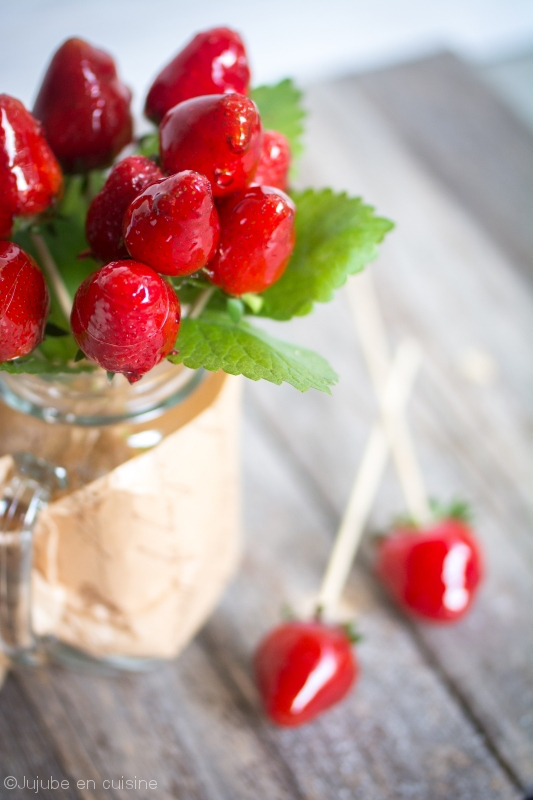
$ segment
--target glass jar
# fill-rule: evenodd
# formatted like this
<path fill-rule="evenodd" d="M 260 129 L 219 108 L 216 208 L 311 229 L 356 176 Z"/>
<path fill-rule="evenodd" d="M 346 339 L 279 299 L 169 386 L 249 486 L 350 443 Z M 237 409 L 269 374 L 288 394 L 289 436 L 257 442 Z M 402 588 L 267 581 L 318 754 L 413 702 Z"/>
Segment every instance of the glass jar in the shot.
<path fill-rule="evenodd" d="M 104 371 L 59 376 L 1 375 L 0 381 L 0 480 L 4 492 L 0 504 L 0 648 L 11 658 L 37 663 L 50 658 L 77 664 L 142 669 L 178 654 L 212 609 L 235 567 L 239 548 L 237 453 L 240 382 L 221 373 L 204 373 L 164 362 L 132 386 L 120 374 L 109 380 Z"/>

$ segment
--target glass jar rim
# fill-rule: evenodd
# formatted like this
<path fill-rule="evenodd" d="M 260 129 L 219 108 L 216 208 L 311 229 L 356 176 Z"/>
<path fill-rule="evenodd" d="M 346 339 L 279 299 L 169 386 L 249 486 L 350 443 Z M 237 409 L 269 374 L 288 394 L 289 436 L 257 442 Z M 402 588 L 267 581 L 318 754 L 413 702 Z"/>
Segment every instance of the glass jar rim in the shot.
<path fill-rule="evenodd" d="M 155 418 L 187 399 L 203 380 L 206 374 L 205 369 L 194 370 L 167 362 L 162 362 L 139 381 L 130 385 L 124 376 L 116 375 L 110 381 L 106 372 L 100 369 L 85 373 L 50 375 L 16 374 L 3 373 L 0 377 L 0 399 L 13 409 L 50 423 L 74 425 L 88 427 L 111 425 L 127 421 L 145 422 Z"/>

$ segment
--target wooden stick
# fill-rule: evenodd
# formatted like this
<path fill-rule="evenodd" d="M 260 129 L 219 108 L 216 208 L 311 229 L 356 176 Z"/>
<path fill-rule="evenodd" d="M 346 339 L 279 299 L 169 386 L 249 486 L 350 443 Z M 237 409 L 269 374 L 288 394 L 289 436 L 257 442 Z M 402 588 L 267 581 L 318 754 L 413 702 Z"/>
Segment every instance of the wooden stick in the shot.
<path fill-rule="evenodd" d="M 215 290 L 215 287 L 209 287 L 201 291 L 191 306 L 187 315 L 187 319 L 195 319 L 200 315 L 208 303 Z"/>
<path fill-rule="evenodd" d="M 55 262 L 43 237 L 39 233 L 33 232 L 31 236 L 32 241 L 37 251 L 42 268 L 54 290 L 55 294 L 68 323 L 72 309 L 72 300 L 67 290 L 64 282 Z"/>
<path fill-rule="evenodd" d="M 327 612 L 335 608 L 345 584 L 371 508 L 385 469 L 389 450 L 387 437 L 382 424 L 376 422 L 371 431 L 334 544 L 318 596 L 317 607 L 321 612 Z M 383 395 L 387 408 L 392 412 L 402 413 L 407 403 L 421 360 L 421 349 L 413 340 L 406 340 L 399 345 L 386 385 Z"/>
<path fill-rule="evenodd" d="M 348 283 L 348 296 L 365 357 L 378 400 L 383 423 L 390 445 L 405 501 L 410 515 L 422 525 L 432 519 L 424 481 L 407 423 L 405 415 L 391 410 L 383 400 L 383 392 L 390 363 L 389 349 L 384 324 L 370 273 L 366 272 Z"/>

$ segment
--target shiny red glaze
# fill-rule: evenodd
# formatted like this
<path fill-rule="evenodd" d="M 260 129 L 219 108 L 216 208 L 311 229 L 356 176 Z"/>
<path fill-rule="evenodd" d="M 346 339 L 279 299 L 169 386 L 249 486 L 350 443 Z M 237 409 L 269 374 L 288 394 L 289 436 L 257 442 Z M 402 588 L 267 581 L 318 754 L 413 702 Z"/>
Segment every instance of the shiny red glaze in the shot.
<path fill-rule="evenodd" d="M 464 615 L 470 606 L 483 576 L 483 567 L 481 551 L 473 533 L 465 523 L 455 519 L 446 519 L 438 522 L 427 530 L 403 528 L 396 531 L 381 543 L 378 549 L 376 569 L 378 575 L 394 599 L 406 610 L 426 620 L 443 623 L 456 621 Z"/>
<path fill-rule="evenodd" d="M 221 231 L 218 251 L 207 267 L 210 280 L 229 294 L 236 295 L 252 292 L 262 292 L 281 277 L 289 261 L 295 242 L 295 206 L 291 199 L 281 191 L 271 187 L 253 186 L 218 203 Z"/>
<path fill-rule="evenodd" d="M 129 205 L 146 187 L 163 177 L 162 172 L 152 160 L 140 155 L 134 155 L 126 158 L 116 164 L 111 171 L 102 189 L 94 198 L 88 210 L 86 221 L 86 237 L 93 254 L 105 262 L 127 258 L 128 252 L 123 241 L 123 219 Z"/>
<path fill-rule="evenodd" d="M 258 166 L 253 181 L 254 185 L 260 185 L 271 186 L 286 191 L 288 186 L 288 176 L 291 159 L 290 145 L 287 137 L 277 131 L 265 130 L 263 134 L 261 154 Z"/>
<path fill-rule="evenodd" d="M 262 133 L 258 109 L 253 101 L 239 94 L 219 94 L 193 98 L 177 105 L 166 114 L 160 126 L 160 150 L 163 170 L 171 174 L 190 169 L 205 175 L 211 180 L 214 197 L 221 197 L 245 188 L 253 178 L 260 158 Z"/>
<path fill-rule="evenodd" d="M 13 215 L 31 216 L 42 212 L 48 208 L 61 193 L 63 184 L 61 169 L 45 138 L 42 126 L 25 108 L 20 101 L 5 94 L 0 94 L 0 236 L 7 238 L 10 234 Z"/>
<path fill-rule="evenodd" d="M 209 180 L 205 176 L 193 171 L 184 171 L 161 180 L 145 189 L 130 205 L 124 217 L 124 240 L 129 252 L 133 258 L 147 264 L 159 273 L 175 276 L 189 275 L 204 267 L 215 253 L 219 238 L 220 227 Z"/>
<path fill-rule="evenodd" d="M 254 662 L 256 680 L 266 713 L 277 724 L 283 726 L 297 726 L 308 722 L 344 698 L 358 677 L 358 666 L 353 648 L 343 629 L 316 622 L 291 621 L 281 625 L 270 632 L 260 644 L 256 652 Z"/>
<path fill-rule="evenodd" d="M 88 277 L 81 285 L 75 295 L 71 319 L 71 325 L 74 338 L 85 355 L 110 372 L 123 373 L 131 383 L 140 379 L 143 375 L 167 356 L 174 347 L 180 325 L 180 305 L 177 297 L 171 286 L 148 266 L 131 260 L 119 260 L 106 265 Z"/>
<path fill-rule="evenodd" d="M 0 242 L 0 362 L 28 355 L 42 340 L 50 303 L 49 292 L 43 275 L 33 258 L 15 243 L 7 242 Z"/>
<path fill-rule="evenodd" d="M 63 43 L 54 55 L 45 75 L 36 100 L 33 113 L 43 124 L 49 144 L 67 173 L 76 173 L 105 167 L 111 164 L 114 158 L 132 139 L 133 128 L 130 110 L 131 92 L 118 78 L 115 64 L 110 55 L 78 38 L 72 38 Z"/>
<path fill-rule="evenodd" d="M 0 206 L 0 239 L 9 239 L 12 234 L 14 212 L 10 211 L 9 208 L 4 207 Z M 0 196 L 2 196 L 2 189 L 0 186 Z M 3 196 L 6 197 L 5 193 Z M 1 178 L 0 181 L 1 184 Z"/>
<path fill-rule="evenodd" d="M 179 103 L 191 98 L 206 95 L 234 92 L 247 95 L 250 78 L 250 72 L 244 45 L 239 34 L 227 28 L 222 27 L 213 29 L 197 34 L 181 52 L 159 73 L 149 91 L 145 106 L 145 115 L 159 125 L 166 112 Z"/>

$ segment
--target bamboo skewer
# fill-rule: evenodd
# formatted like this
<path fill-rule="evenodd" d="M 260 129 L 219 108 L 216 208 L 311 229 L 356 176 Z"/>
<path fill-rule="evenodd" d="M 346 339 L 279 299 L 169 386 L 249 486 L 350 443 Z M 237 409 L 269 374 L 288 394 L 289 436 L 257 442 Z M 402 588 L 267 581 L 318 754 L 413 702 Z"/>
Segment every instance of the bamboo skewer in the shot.
<path fill-rule="evenodd" d="M 40 264 L 54 290 L 58 301 L 67 321 L 69 321 L 72 309 L 72 300 L 66 288 L 65 284 L 56 264 L 44 239 L 39 233 L 33 232 L 31 236 L 32 241 L 38 253 Z"/>
<path fill-rule="evenodd" d="M 196 319 L 203 311 L 209 302 L 210 299 L 215 290 L 215 287 L 209 287 L 202 290 L 199 294 L 190 308 L 187 315 L 187 319 Z"/>
<path fill-rule="evenodd" d="M 383 400 L 383 392 L 390 361 L 389 349 L 384 324 L 370 273 L 365 272 L 347 284 L 348 296 L 364 354 L 379 403 L 382 420 L 390 445 L 396 469 L 409 514 L 421 525 L 432 519 L 425 484 L 404 413 L 389 410 Z"/>
<path fill-rule="evenodd" d="M 389 446 L 383 424 L 377 423 L 372 428 L 335 541 L 318 596 L 317 607 L 319 611 L 327 613 L 335 608 L 341 595 L 345 584 L 371 508 L 385 469 L 389 450 Z M 411 340 L 406 340 L 399 345 L 395 359 L 390 371 L 383 394 L 383 403 L 389 414 L 401 415 L 405 409 L 415 378 L 421 363 L 421 351 L 419 346 Z"/>

